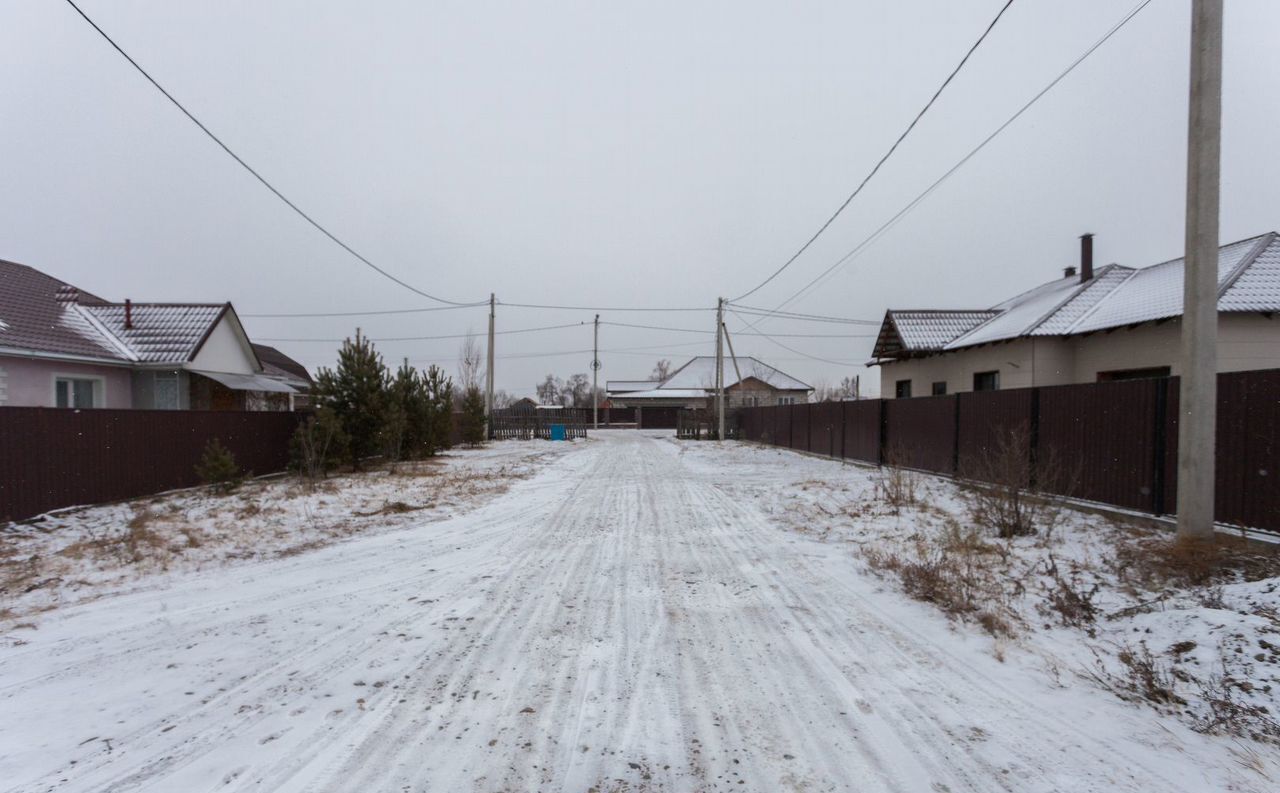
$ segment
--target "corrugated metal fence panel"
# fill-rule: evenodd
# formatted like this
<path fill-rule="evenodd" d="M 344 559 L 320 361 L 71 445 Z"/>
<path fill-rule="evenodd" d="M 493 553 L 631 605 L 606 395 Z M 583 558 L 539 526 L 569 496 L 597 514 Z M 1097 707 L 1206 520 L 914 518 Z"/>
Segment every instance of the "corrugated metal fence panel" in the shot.
<path fill-rule="evenodd" d="M 896 462 L 907 467 L 948 474 L 954 473 L 956 428 L 956 396 L 938 396 L 888 400 L 885 405 L 887 426 L 885 454 L 888 462 Z"/>
<path fill-rule="evenodd" d="M 1042 467 L 1050 463 L 1068 467 L 1063 478 L 1075 479 L 1069 496 L 1147 511 L 1153 510 L 1155 482 L 1157 391 L 1167 386 L 1161 379 L 1140 380 L 1046 387 L 1039 389 L 1039 460 Z"/>
<path fill-rule="evenodd" d="M 1220 377 L 1219 415 L 1230 418 L 1230 429 L 1220 424 L 1217 444 L 1218 480 L 1217 519 L 1228 523 L 1280 530 L 1280 370 L 1241 373 Z"/>
<path fill-rule="evenodd" d="M 287 466 L 290 440 L 301 413 L 119 410 L 74 410 L 43 408 L 0 407 L 0 519 L 21 519 L 59 508 L 129 498 L 200 483 L 194 469 L 208 441 L 216 437 L 234 454 L 241 469 L 256 474 L 278 472 Z"/>
<path fill-rule="evenodd" d="M 1215 479 L 1215 519 L 1224 523 L 1280 531 L 1280 370 L 1220 374 L 1218 380 L 1217 427 Z M 1168 382 L 1168 398 L 1165 466 L 1164 513 L 1176 513 L 1179 379 L 1171 377 Z"/>
<path fill-rule="evenodd" d="M 884 400 L 858 400 L 839 403 L 842 413 L 843 440 L 842 445 L 844 457 L 872 463 L 880 463 L 880 445 L 881 417 Z"/>
<path fill-rule="evenodd" d="M 1027 443 L 1027 457 L 1029 466 L 1034 389 L 1018 389 L 1018 390 L 970 392 L 957 394 L 959 417 L 957 459 L 959 475 L 970 477 L 975 476 L 982 470 L 990 454 L 1001 447 L 1002 434 L 1017 433 L 1017 439 Z M 1010 436 L 1005 442 L 1016 439 Z"/>
<path fill-rule="evenodd" d="M 802 451 L 808 451 L 809 445 L 810 406 L 806 404 L 798 404 L 785 407 L 791 415 L 791 427 L 790 444 L 791 448 Z"/>
<path fill-rule="evenodd" d="M 809 451 L 826 456 L 839 457 L 840 449 L 839 444 L 841 415 L 839 411 L 840 404 L 832 401 L 810 405 Z"/>

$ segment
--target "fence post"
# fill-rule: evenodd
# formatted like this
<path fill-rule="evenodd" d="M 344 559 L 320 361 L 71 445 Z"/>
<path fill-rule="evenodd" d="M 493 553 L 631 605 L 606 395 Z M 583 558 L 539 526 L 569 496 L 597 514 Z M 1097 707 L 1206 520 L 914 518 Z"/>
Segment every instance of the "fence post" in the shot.
<path fill-rule="evenodd" d="M 1167 446 L 1167 421 L 1169 378 L 1157 378 L 1152 380 L 1155 385 L 1154 433 L 1153 438 L 1153 462 L 1152 513 L 1156 515 L 1164 515 L 1165 493 L 1165 461 Z"/>
<path fill-rule="evenodd" d="M 951 397 L 954 401 L 953 441 L 952 466 L 952 476 L 956 478 L 959 474 L 960 428 L 961 417 L 960 402 L 960 394 L 956 394 Z"/>
<path fill-rule="evenodd" d="M 842 401 L 839 403 L 840 409 L 840 460 L 846 459 L 846 410 L 847 402 Z"/>
<path fill-rule="evenodd" d="M 879 436 L 877 456 L 877 465 L 883 465 L 885 461 L 888 443 L 889 425 L 887 404 L 888 400 L 882 398 L 878 400 L 879 402 Z"/>
<path fill-rule="evenodd" d="M 1029 441 L 1029 486 L 1033 489 L 1037 488 L 1038 480 L 1040 425 L 1040 387 L 1032 387 L 1030 396 L 1031 400 L 1028 431 Z"/>

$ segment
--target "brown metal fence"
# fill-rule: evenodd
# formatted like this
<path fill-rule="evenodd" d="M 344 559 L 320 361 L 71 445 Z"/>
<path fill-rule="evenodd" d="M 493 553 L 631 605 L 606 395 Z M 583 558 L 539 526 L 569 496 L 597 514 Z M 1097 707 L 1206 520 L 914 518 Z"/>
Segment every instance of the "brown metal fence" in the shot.
<path fill-rule="evenodd" d="M 0 520 L 19 520 L 57 508 L 129 498 L 199 484 L 194 469 L 210 439 L 217 438 L 234 455 L 241 469 L 256 474 L 273 473 L 287 468 L 290 439 L 302 414 L 269 412 L 115 410 L 111 409 L 77 410 L 48 408 L 0 407 Z"/>
<path fill-rule="evenodd" d="M 833 457 L 873 463 L 892 462 L 925 471 L 978 478 L 1003 436 L 1012 430 L 1026 443 L 1029 471 L 1045 489 L 1067 491 L 1072 497 L 1157 514 L 1172 514 L 1176 507 L 1178 378 L 1155 378 L 1145 380 L 1082 384 L 894 400 L 876 400 L 742 409 L 739 419 L 745 439 Z M 1219 375 L 1216 516 L 1220 522 L 1280 532 L 1280 370 L 1270 370 Z"/>
<path fill-rule="evenodd" d="M 491 436 L 496 439 L 550 439 L 552 425 L 562 425 L 565 429 L 566 439 L 585 438 L 592 422 L 591 409 L 566 408 L 554 410 L 542 410 L 527 412 L 504 409 L 494 410 L 491 423 Z"/>

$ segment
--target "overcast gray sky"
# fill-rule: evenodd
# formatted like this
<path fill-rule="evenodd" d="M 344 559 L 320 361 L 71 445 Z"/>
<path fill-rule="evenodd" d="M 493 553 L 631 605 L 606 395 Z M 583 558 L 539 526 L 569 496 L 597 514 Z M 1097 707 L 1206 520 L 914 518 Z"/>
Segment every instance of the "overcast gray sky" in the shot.
<path fill-rule="evenodd" d="M 86 12 L 223 139 L 312 215 L 397 277 L 449 299 L 640 307 L 705 306 L 748 290 L 787 259 L 835 209 L 920 108 L 1002 5 L 1002 0 L 794 3 L 190 2 L 80 0 Z M 0 175 L 0 257 L 26 263 L 110 299 L 232 301 L 240 314 L 414 308 L 432 304 L 367 270 L 289 211 L 174 109 L 62 1 L 8 0 L 0 5 Z M 1142 266 L 1181 255 L 1190 0 L 1155 0 L 1108 43 L 904 220 L 789 310 L 878 319 L 886 308 L 985 307 L 1056 275 L 1078 259 L 1078 234 L 1093 231 L 1099 260 Z M 1017 1 L 909 140 L 826 234 L 782 276 L 745 302 L 772 308 L 840 257 L 939 176 L 1124 16 L 1138 0 Z M 1280 228 L 1280 47 L 1280 2 L 1228 0 L 1226 14 L 1222 220 L 1224 242 Z M 254 338 L 342 338 L 359 325 L 373 338 L 484 332 L 485 309 L 390 316 L 244 320 Z M 542 375 L 589 371 L 590 327 L 499 337 L 497 387 L 527 395 Z M 872 338 L 782 338 L 791 348 L 845 365 L 806 359 L 761 337 L 742 336 L 734 345 L 810 382 L 863 373 Z M 601 380 L 644 377 L 657 359 L 713 352 L 712 336 L 604 326 Z M 455 364 L 456 340 L 379 343 L 388 360 Z M 502 308 L 500 331 L 590 320 L 593 312 Z M 602 320 L 712 330 L 712 313 L 605 313 Z M 871 333 L 869 329 L 769 319 L 760 328 L 771 333 Z M 332 343 L 271 342 L 313 368 L 334 360 Z"/>

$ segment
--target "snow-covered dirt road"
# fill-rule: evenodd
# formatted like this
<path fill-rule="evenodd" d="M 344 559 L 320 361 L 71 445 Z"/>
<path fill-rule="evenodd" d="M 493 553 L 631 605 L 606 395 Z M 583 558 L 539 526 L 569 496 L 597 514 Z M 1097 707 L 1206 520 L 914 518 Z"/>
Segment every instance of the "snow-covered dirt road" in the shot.
<path fill-rule="evenodd" d="M 688 464 L 675 440 L 617 431 L 583 442 L 490 504 L 463 517 L 353 540 L 289 558 L 190 575 L 165 588 L 108 598 L 52 612 L 21 646 L 0 646 L 0 791 L 641 791 L 645 790 L 1072 791 L 1197 791 L 1221 789 L 1220 752 L 1169 744 L 1150 714 L 1086 689 L 1060 690 L 996 659 L 918 604 L 904 603 L 860 572 L 849 555 L 774 525 L 750 503 L 729 498 L 708 466 Z"/>

